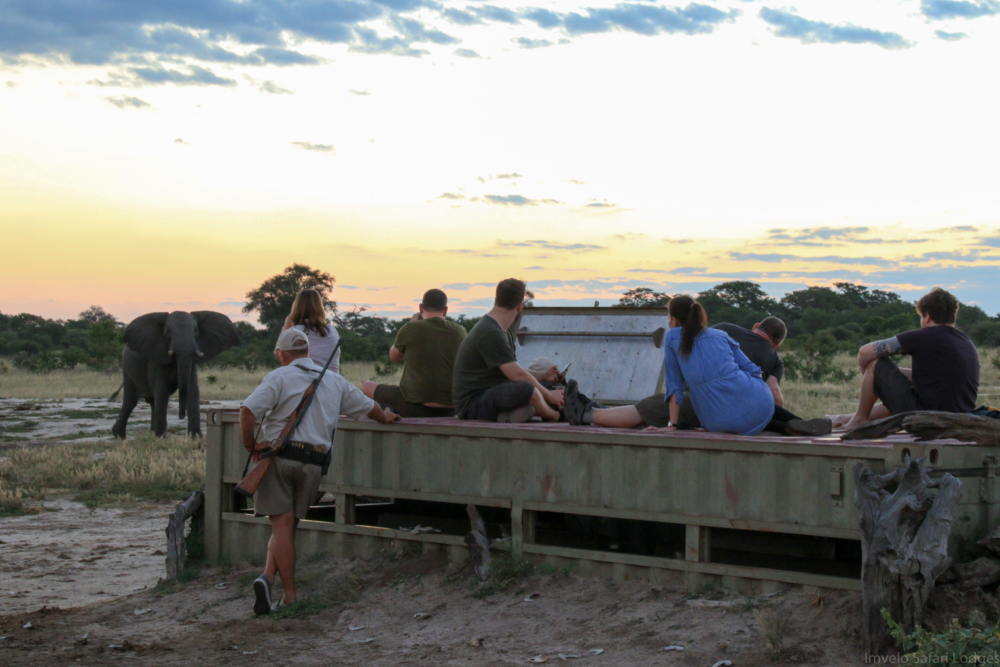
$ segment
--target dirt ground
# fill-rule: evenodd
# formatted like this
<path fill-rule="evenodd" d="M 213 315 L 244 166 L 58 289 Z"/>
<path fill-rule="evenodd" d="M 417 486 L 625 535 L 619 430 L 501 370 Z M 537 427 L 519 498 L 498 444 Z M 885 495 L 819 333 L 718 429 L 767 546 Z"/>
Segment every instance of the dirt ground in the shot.
<path fill-rule="evenodd" d="M 330 559 L 301 564 L 303 598 L 319 613 L 303 618 L 253 617 L 250 583 L 259 570 L 248 565 L 226 569 L 206 569 L 192 582 L 149 589 L 102 603 L 70 610 L 43 609 L 0 615 L 0 662 L 6 665 L 77 664 L 212 665 L 491 665 L 561 663 L 566 659 L 594 665 L 710 665 L 729 659 L 735 666 L 782 662 L 813 665 L 862 665 L 856 646 L 854 620 L 860 615 L 858 594 L 831 591 L 818 596 L 795 590 L 768 598 L 747 598 L 718 590 L 708 598 L 691 599 L 683 591 L 579 577 L 573 574 L 534 575 L 518 581 L 503 592 L 477 599 L 470 569 L 449 566 L 441 551 L 419 556 L 380 562 Z M 784 653 L 776 657 L 762 638 L 759 614 L 783 622 Z M 683 651 L 663 651 L 667 646 L 683 646 Z"/>

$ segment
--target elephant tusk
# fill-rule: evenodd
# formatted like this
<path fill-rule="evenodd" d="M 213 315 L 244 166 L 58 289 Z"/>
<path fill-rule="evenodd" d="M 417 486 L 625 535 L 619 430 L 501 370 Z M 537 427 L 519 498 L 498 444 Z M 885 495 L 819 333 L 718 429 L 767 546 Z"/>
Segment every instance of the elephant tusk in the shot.
<path fill-rule="evenodd" d="M 204 357 L 204 353 L 203 352 L 199 350 L 195 350 L 195 354 L 199 357 Z"/>

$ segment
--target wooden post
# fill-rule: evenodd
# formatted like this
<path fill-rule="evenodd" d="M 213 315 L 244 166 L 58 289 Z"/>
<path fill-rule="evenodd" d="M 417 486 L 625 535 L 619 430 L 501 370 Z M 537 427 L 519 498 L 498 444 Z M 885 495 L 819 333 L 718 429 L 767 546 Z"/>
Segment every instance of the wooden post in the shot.
<path fill-rule="evenodd" d="M 356 521 L 355 496 L 351 494 L 341 494 L 335 494 L 335 523 L 341 524 L 354 525 Z"/>
<path fill-rule="evenodd" d="M 491 577 L 491 562 L 489 552 L 489 543 L 486 533 L 485 523 L 474 505 L 468 504 L 467 509 L 472 529 L 466 536 L 466 543 L 469 548 L 474 569 L 480 581 L 485 581 Z"/>
<path fill-rule="evenodd" d="M 859 509 L 862 538 L 862 563 L 863 645 L 868 656 L 883 655 L 889 650 L 891 642 L 887 625 L 881 615 L 882 608 L 909 633 L 922 623 L 925 606 L 936 580 L 949 566 L 947 550 L 953 514 L 962 496 L 960 480 L 946 473 L 938 483 L 928 477 L 921 458 L 905 461 L 907 467 L 882 476 L 876 475 L 863 463 L 856 464 L 853 471 L 856 491 L 855 503 Z M 939 487 L 935 498 L 929 489 Z M 891 494 L 884 489 L 896 486 Z"/>
<path fill-rule="evenodd" d="M 710 528 L 696 525 L 686 525 L 686 539 L 685 560 L 693 562 L 710 562 Z"/>
<path fill-rule="evenodd" d="M 182 503 L 178 504 L 169 518 L 166 530 L 167 545 L 166 568 L 167 580 L 174 580 L 181 571 L 186 567 L 187 555 L 185 536 L 185 525 L 188 518 L 202 516 L 192 520 L 192 530 L 204 530 L 204 504 L 205 496 L 204 491 L 199 490 L 192 493 L 190 497 Z"/>

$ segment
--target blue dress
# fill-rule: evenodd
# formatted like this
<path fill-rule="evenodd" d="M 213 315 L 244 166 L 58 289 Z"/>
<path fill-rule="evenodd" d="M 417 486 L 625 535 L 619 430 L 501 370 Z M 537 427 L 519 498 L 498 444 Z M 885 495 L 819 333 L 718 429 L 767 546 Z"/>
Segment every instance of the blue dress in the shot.
<path fill-rule="evenodd" d="M 689 387 L 693 408 L 704 428 L 710 431 L 752 435 L 764 429 L 773 417 L 775 405 L 772 391 L 760 377 L 761 370 L 747 358 L 733 339 L 724 331 L 708 328 L 696 336 L 691 354 L 686 358 L 680 354 L 681 328 L 669 329 L 664 341 L 665 353 L 664 369 L 665 373 L 666 401 L 674 394 L 680 403 L 685 386 Z"/>

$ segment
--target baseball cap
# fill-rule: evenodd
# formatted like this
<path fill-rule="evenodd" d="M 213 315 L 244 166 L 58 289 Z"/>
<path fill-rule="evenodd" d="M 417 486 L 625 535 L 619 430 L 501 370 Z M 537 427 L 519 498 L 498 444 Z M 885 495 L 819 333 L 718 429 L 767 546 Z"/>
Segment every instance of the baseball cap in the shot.
<path fill-rule="evenodd" d="M 275 346 L 275 350 L 290 352 L 308 352 L 309 348 L 309 341 L 307 335 L 302 331 L 291 327 L 280 334 Z"/>
<path fill-rule="evenodd" d="M 550 358 L 544 357 L 541 358 L 537 358 L 531 361 L 527 369 L 528 370 L 533 372 L 544 373 L 557 364 Z"/>

